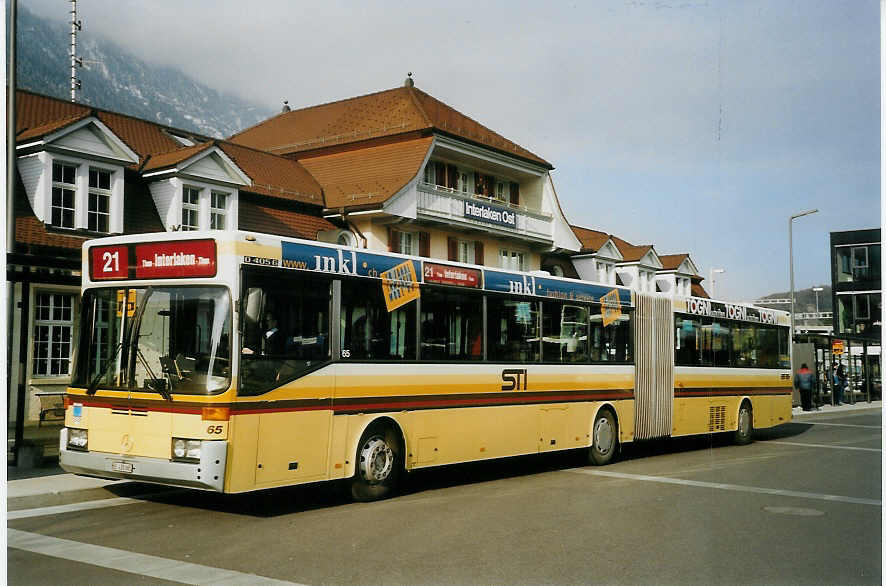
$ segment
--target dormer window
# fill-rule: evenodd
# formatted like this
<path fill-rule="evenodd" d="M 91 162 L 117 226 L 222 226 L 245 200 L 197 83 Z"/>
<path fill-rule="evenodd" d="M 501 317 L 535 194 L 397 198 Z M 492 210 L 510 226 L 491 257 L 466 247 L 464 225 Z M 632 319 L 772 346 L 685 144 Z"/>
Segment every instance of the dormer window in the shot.
<path fill-rule="evenodd" d="M 110 232 L 110 204 L 112 195 L 111 186 L 111 172 L 103 169 L 89 168 L 89 189 L 87 218 L 88 230 L 106 233 Z"/>
<path fill-rule="evenodd" d="M 210 200 L 210 229 L 215 230 L 224 230 L 225 228 L 227 193 L 212 190 Z"/>
<path fill-rule="evenodd" d="M 75 228 L 75 222 L 74 218 L 76 193 L 76 166 L 62 163 L 53 162 L 52 179 L 51 225 L 63 228 Z"/>
<path fill-rule="evenodd" d="M 199 216 L 200 208 L 199 204 L 200 196 L 200 190 L 193 187 L 183 186 L 181 219 L 181 231 L 191 231 L 200 229 Z"/>

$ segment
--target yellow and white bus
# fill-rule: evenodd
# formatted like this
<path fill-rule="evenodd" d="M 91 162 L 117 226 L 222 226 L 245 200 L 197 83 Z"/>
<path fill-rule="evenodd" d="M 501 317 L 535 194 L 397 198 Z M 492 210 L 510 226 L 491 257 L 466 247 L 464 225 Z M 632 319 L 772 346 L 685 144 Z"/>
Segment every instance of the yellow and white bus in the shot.
<path fill-rule="evenodd" d="M 639 295 L 626 288 L 243 232 L 182 232 L 97 239 L 84 244 L 80 338 L 60 442 L 60 463 L 69 472 L 107 478 L 122 478 L 231 493 L 326 480 L 347 480 L 356 499 L 371 500 L 392 494 L 404 472 L 425 467 L 585 447 L 593 464 L 607 464 L 623 443 L 662 437 L 732 431 L 738 443 L 750 442 L 753 431 L 791 420 L 791 390 L 787 313 L 696 298 L 674 300 L 658 295 Z"/>

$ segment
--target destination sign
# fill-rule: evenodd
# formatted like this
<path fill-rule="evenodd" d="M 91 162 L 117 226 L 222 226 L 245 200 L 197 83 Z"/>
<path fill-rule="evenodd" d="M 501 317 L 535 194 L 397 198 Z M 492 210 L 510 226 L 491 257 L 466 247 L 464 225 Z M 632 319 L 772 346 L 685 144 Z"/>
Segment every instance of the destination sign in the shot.
<path fill-rule="evenodd" d="M 136 244 L 135 249 L 136 264 L 135 275 L 137 279 L 163 278 L 202 277 L 213 277 L 216 273 L 216 244 L 214 240 L 187 240 L 181 241 Z"/>
<path fill-rule="evenodd" d="M 465 268 L 425 262 L 423 264 L 423 282 L 475 288 L 479 288 L 481 281 L 481 274 L 479 270 Z"/>

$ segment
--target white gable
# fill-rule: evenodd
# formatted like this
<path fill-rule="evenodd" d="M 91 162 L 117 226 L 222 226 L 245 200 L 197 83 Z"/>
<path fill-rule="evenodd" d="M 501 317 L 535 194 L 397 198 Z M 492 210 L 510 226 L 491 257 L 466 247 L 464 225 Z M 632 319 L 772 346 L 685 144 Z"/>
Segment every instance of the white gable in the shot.
<path fill-rule="evenodd" d="M 658 269 L 664 268 L 659 259 L 658 255 L 655 253 L 654 249 L 651 249 L 640 259 L 639 264 L 648 267 L 652 267 Z"/>
<path fill-rule="evenodd" d="M 210 181 L 214 181 L 242 185 L 250 185 L 252 182 L 246 174 L 218 148 L 214 147 L 197 155 L 179 165 L 180 173 Z"/>
<path fill-rule="evenodd" d="M 133 151 L 97 118 L 91 117 L 44 137 L 44 142 L 47 148 L 74 153 L 83 157 L 109 160 L 124 164 L 138 163 L 139 156 Z"/>
<path fill-rule="evenodd" d="M 691 275 L 698 275 L 698 269 L 688 256 L 680 265 L 677 269 L 676 273 Z"/>
<path fill-rule="evenodd" d="M 623 256 L 610 239 L 596 252 L 596 257 L 603 259 L 616 261 L 617 262 L 623 260 Z"/>

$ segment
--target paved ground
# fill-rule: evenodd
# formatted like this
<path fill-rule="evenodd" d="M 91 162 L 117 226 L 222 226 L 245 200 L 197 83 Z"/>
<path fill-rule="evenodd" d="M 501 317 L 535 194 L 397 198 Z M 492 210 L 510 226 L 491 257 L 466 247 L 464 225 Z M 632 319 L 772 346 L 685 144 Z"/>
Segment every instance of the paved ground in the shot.
<path fill-rule="evenodd" d="M 233 496 L 55 475 L 9 482 L 8 577 L 11 583 L 50 584 L 62 581 L 74 584 L 250 583 L 355 584 L 482 583 L 742 584 L 881 583 L 881 411 L 858 409 L 797 414 L 793 422 L 762 434 L 754 444 L 738 448 L 717 437 L 663 441 L 630 447 L 615 464 L 600 468 L 584 466 L 576 453 L 441 468 L 414 474 L 404 496 L 378 503 L 352 504 L 326 484 Z"/>

